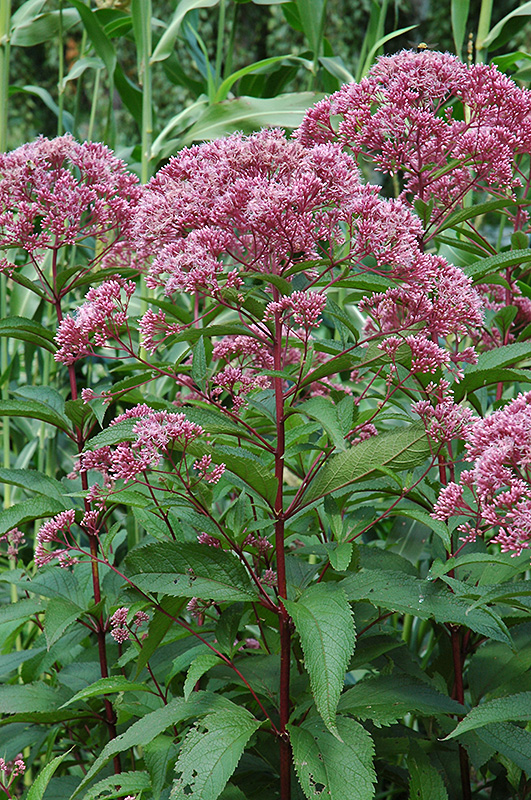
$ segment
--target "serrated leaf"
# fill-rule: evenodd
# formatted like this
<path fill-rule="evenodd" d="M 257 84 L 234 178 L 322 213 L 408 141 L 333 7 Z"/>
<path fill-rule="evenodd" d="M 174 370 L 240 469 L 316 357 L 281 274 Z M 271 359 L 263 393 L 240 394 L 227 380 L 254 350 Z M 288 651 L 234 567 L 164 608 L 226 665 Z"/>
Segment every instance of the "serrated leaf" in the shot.
<path fill-rule="evenodd" d="M 65 509 L 65 503 L 50 497 L 39 496 L 21 502 L 0 512 L 0 536 L 13 528 L 28 522 L 39 520 L 56 515 Z"/>
<path fill-rule="evenodd" d="M 531 720 L 531 692 L 522 692 L 507 697 L 497 698 L 487 701 L 478 706 L 474 707 L 445 739 L 451 739 L 470 730 L 474 730 L 490 723 L 497 723 L 511 721 L 526 721 Z"/>
<path fill-rule="evenodd" d="M 126 792 L 131 793 L 141 792 L 142 790 L 151 788 L 150 775 L 144 771 L 132 771 L 130 772 L 123 772 L 106 778 L 93 785 L 84 795 L 83 800 L 94 800 L 101 797 L 101 793 L 105 791 L 105 800 L 113 798 L 123 798 Z"/>
<path fill-rule="evenodd" d="M 42 768 L 33 782 L 26 797 L 26 800 L 42 800 L 46 789 L 53 775 L 61 763 L 66 758 L 73 748 L 71 748 L 61 755 L 56 757 Z"/>
<path fill-rule="evenodd" d="M 55 352 L 57 348 L 54 342 L 54 333 L 34 320 L 24 317 L 13 316 L 0 320 L 0 336 L 5 336 L 10 338 L 14 338 L 34 344 L 51 352 Z"/>
<path fill-rule="evenodd" d="M 334 491 L 364 478 L 384 466 L 399 470 L 408 469 L 423 463 L 430 454 L 430 448 L 423 425 L 414 424 L 394 431 L 385 432 L 361 442 L 343 453 L 339 453 L 328 460 L 313 479 L 303 497 L 304 505 L 308 504 L 321 497 L 330 494 Z"/>
<path fill-rule="evenodd" d="M 20 400 L 2 400 L 0 403 L 0 416 L 21 417 L 40 420 L 50 424 L 66 432 L 70 432 L 70 425 L 68 419 L 63 415 L 58 413 L 49 406 L 42 403 L 30 400 L 18 401 Z"/>
<path fill-rule="evenodd" d="M 370 800 L 374 795 L 374 784 L 376 780 L 373 764 L 374 746 L 369 733 L 358 722 L 345 717 L 337 717 L 337 724 L 340 740 L 331 734 L 319 719 L 315 718 L 305 721 L 298 727 L 290 725 L 289 730 L 295 768 L 304 793 L 309 800 L 329 798 L 331 800 Z"/>
<path fill-rule="evenodd" d="M 160 605 L 168 613 L 166 614 L 157 608 L 149 625 L 147 637 L 142 641 L 142 648 L 137 658 L 136 665 L 136 677 L 138 677 L 150 658 L 159 646 L 173 622 L 172 617 L 178 617 L 184 607 L 186 600 L 179 598 L 166 597 L 162 599 Z"/>
<path fill-rule="evenodd" d="M 313 695 L 318 710 L 327 728 L 337 737 L 335 720 L 336 710 L 340 694 L 344 684 L 345 674 L 355 646 L 355 626 L 351 608 L 343 591 L 335 584 L 320 583 L 305 590 L 297 602 L 285 600 L 282 601 L 293 620 L 300 637 Z"/>
<path fill-rule="evenodd" d="M 531 260 L 531 251 L 528 249 L 522 249 L 497 254 L 497 255 L 482 259 L 469 265 L 463 267 L 464 273 L 476 283 L 482 283 L 482 278 L 492 272 L 497 272 L 501 271 L 507 267 L 527 263 Z"/>
<path fill-rule="evenodd" d="M 27 490 L 53 498 L 64 503 L 64 508 L 71 507 L 65 498 L 65 488 L 59 481 L 36 470 L 22 469 L 12 469 L 0 468 L 0 482 L 18 486 Z"/>
<path fill-rule="evenodd" d="M 167 542 L 151 544 L 137 549 L 126 557 L 126 561 L 132 581 L 144 591 L 161 593 L 173 596 L 199 597 L 220 602 L 255 599 L 256 593 L 244 567 L 232 554 L 219 548 L 212 548 L 196 543 Z"/>
<path fill-rule="evenodd" d="M 348 713 L 362 720 L 371 719 L 380 724 L 387 725 L 401 719 L 407 714 L 418 714 L 422 716 L 432 716 L 442 714 L 463 714 L 465 710 L 459 703 L 436 689 L 428 683 L 423 683 L 411 676 L 403 674 L 393 675 L 367 677 L 359 681 L 354 687 L 350 688 L 340 697 L 338 711 Z"/>
<path fill-rule="evenodd" d="M 131 725 L 126 731 L 110 741 L 104 748 L 90 768 L 72 797 L 78 795 L 111 758 L 118 753 L 123 752 L 133 747 L 144 746 L 172 725 L 176 724 L 184 720 L 198 717 L 213 711 L 220 710 L 232 711 L 238 707 L 223 696 L 205 692 L 197 692 L 187 701 L 181 698 L 175 698 L 167 704 L 147 714 L 141 719 Z"/>
<path fill-rule="evenodd" d="M 411 741 L 407 763 L 411 778 L 409 789 L 409 800 L 448 800 L 448 795 L 442 777 L 418 744 L 414 741 Z"/>
<path fill-rule="evenodd" d="M 44 629 L 48 651 L 64 632 L 72 623 L 76 621 L 83 612 L 83 609 L 75 603 L 64 598 L 56 598 L 52 597 L 47 604 L 44 623 Z"/>
<path fill-rule="evenodd" d="M 350 564 L 352 558 L 353 548 L 353 544 L 350 542 L 341 542 L 329 552 L 330 563 L 333 568 L 338 571 L 346 571 Z"/>
<path fill-rule="evenodd" d="M 454 394 L 456 401 L 460 400 L 469 392 L 481 387 L 501 381 L 514 381 L 529 382 L 530 378 L 528 371 L 510 369 L 506 369 L 531 358 L 531 342 L 516 342 L 511 344 L 498 347 L 479 355 L 477 364 L 468 366 L 461 382 L 454 387 Z"/>
<path fill-rule="evenodd" d="M 426 512 L 419 509 L 412 509 L 399 509 L 396 513 L 397 516 L 405 517 L 419 522 L 432 530 L 442 541 L 447 551 L 452 551 L 451 539 L 448 525 L 439 520 L 435 520 Z"/>
<path fill-rule="evenodd" d="M 138 420 L 134 419 L 128 419 L 121 421 L 114 425 L 110 426 L 93 437 L 86 443 L 84 450 L 94 450 L 106 446 L 112 446 L 125 441 L 134 441 L 136 437 L 133 431 L 133 427 L 137 424 Z"/>
<path fill-rule="evenodd" d="M 0 704 L 3 714 L 14 714 L 27 712 L 40 713 L 56 710 L 69 694 L 64 688 L 56 689 L 43 682 L 34 682 L 36 683 L 9 685 L 0 685 Z"/>
<path fill-rule="evenodd" d="M 204 391 L 206 386 L 207 367 L 204 340 L 202 335 L 193 346 L 193 356 L 191 376 L 194 383 Z"/>
<path fill-rule="evenodd" d="M 80 700 L 85 700 L 89 698 L 118 692 L 135 691 L 150 691 L 150 688 L 144 683 L 134 683 L 122 676 L 111 676 L 113 677 L 102 678 L 94 683 L 78 692 L 60 707 L 64 708 Z"/>
<path fill-rule="evenodd" d="M 253 733 L 259 728 L 261 723 L 257 720 L 245 709 L 235 705 L 232 712 L 220 711 L 208 715 L 191 729 L 182 743 L 175 769 L 177 775 L 170 794 L 170 800 L 185 798 L 189 800 L 217 800 L 235 769 L 246 745 Z"/>
<path fill-rule="evenodd" d="M 366 600 L 376 606 L 399 612 L 412 614 L 422 619 L 434 618 L 438 622 L 460 624 L 477 632 L 510 645 L 511 641 L 501 620 L 491 611 L 483 609 L 470 609 L 471 603 L 459 598 L 440 582 L 421 580 L 403 572 L 375 569 L 362 569 L 357 573 L 342 580 L 340 584 L 350 601 Z"/>
<path fill-rule="evenodd" d="M 0 606 L 0 624 L 11 621 L 28 618 L 32 616 L 39 611 L 43 610 L 41 602 L 32 598 L 22 598 L 18 602 Z"/>
<path fill-rule="evenodd" d="M 335 447 L 339 450 L 345 450 L 347 446 L 344 437 L 348 431 L 344 431 L 341 421 L 338 417 L 338 411 L 336 406 L 330 397 L 313 397 L 296 407 L 295 411 L 318 421 L 329 436 Z"/>
<path fill-rule="evenodd" d="M 523 728 L 510 723 L 493 723 L 477 729 L 476 734 L 483 742 L 511 760 L 527 773 L 530 771 L 531 757 L 531 733 Z"/>
<path fill-rule="evenodd" d="M 198 680 L 212 667 L 223 662 L 214 652 L 207 652 L 196 657 L 189 668 L 183 688 L 183 696 L 187 701 Z"/>

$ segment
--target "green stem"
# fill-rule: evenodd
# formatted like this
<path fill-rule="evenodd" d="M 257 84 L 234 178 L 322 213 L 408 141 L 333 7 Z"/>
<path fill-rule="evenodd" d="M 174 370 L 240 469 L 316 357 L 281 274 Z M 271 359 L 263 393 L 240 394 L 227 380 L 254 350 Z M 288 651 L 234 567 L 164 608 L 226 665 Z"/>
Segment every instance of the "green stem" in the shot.
<path fill-rule="evenodd" d="M 151 150 L 153 131 L 152 106 L 152 79 L 150 62 L 152 47 L 151 25 L 152 9 L 151 0 L 145 0 L 140 4 L 142 28 L 142 60 L 140 80 L 143 89 L 142 100 L 142 149 L 141 180 L 143 184 L 147 183 L 150 177 Z"/>
<path fill-rule="evenodd" d="M 220 84 L 223 56 L 224 33 L 225 27 L 226 0 L 220 0 L 219 11 L 216 49 L 215 70 L 215 90 L 217 90 Z"/>
<path fill-rule="evenodd" d="M 58 119 L 57 132 L 58 136 L 62 135 L 64 131 L 63 119 L 64 109 L 65 86 L 63 82 L 64 78 L 64 54 L 63 31 L 63 2 L 60 0 L 59 7 L 59 23 L 58 36 L 59 42 L 58 59 Z"/>
<path fill-rule="evenodd" d="M 92 141 L 93 134 L 95 122 L 99 89 L 101 73 L 101 69 L 96 70 L 93 88 L 93 93 L 89 123 L 89 126 L 87 136 L 87 141 Z"/>
<path fill-rule="evenodd" d="M 488 52 L 487 48 L 484 48 L 483 43 L 489 32 L 491 24 L 491 20 L 493 5 L 493 0 L 482 0 L 478 25 L 476 39 L 476 63 L 486 62 Z"/>
<path fill-rule="evenodd" d="M 7 148 L 8 112 L 9 67 L 10 59 L 10 32 L 11 10 L 11 0 L 0 0 L 0 152 L 5 152 Z"/>

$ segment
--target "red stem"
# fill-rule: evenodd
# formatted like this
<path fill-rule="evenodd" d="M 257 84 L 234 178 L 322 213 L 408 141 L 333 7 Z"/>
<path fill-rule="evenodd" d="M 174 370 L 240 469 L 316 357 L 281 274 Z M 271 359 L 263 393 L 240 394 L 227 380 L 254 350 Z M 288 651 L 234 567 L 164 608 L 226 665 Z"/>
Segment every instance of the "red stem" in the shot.
<path fill-rule="evenodd" d="M 291 766 L 292 756 L 287 727 L 290 711 L 290 672 L 291 650 L 291 623 L 289 615 L 281 601 L 279 607 L 280 649 L 280 793 L 281 800 L 291 800 Z M 276 423 L 277 445 L 275 453 L 275 474 L 278 484 L 274 510 L 276 518 L 275 529 L 275 541 L 278 593 L 279 599 L 287 597 L 284 540 L 285 517 L 283 507 L 283 485 L 285 438 L 284 415 L 284 398 L 281 376 L 274 376 L 274 383 L 276 410 Z M 278 371 L 282 370 L 282 321 L 280 312 L 275 312 L 274 369 Z M 274 288 L 274 300 L 278 302 L 278 291 Z"/>

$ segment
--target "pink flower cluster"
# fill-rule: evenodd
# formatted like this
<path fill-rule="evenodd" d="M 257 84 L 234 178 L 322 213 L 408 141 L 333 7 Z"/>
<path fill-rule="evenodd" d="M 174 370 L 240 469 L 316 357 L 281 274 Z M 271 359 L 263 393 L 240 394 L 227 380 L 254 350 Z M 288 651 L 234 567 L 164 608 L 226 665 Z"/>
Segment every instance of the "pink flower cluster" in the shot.
<path fill-rule="evenodd" d="M 34 555 L 36 567 L 41 567 L 49 563 L 54 559 L 58 559 L 60 567 L 68 567 L 75 563 L 76 559 L 70 553 L 71 546 L 76 544 L 71 532 L 71 529 L 75 522 L 75 512 L 72 508 L 58 514 L 50 519 L 41 526 L 37 534 L 36 540 L 35 557 Z M 62 545 L 57 549 L 49 551 L 46 546 L 53 543 Z M 71 542 L 68 542 L 68 537 L 71 537 Z"/>
<path fill-rule="evenodd" d="M 82 242 L 89 237 L 94 237 L 102 243 L 103 258 L 109 257 L 115 242 L 123 250 L 125 240 L 129 238 L 134 211 L 142 192 L 137 177 L 128 171 L 124 162 L 119 159 L 104 144 L 92 142 L 77 143 L 69 133 L 51 140 L 41 137 L 9 153 L 0 154 L 0 246 L 5 248 L 20 246 L 40 262 L 46 250 Z M 1 267 L 11 270 L 14 266 L 4 259 Z"/>
<path fill-rule="evenodd" d="M 73 315 L 68 315 L 61 321 L 55 338 L 59 348 L 54 356 L 55 360 L 67 364 L 72 364 L 77 360 L 93 352 L 92 338 L 96 346 L 105 346 L 110 341 L 119 340 L 121 327 L 126 323 L 129 303 L 136 287 L 134 283 L 118 277 L 104 282 L 99 286 L 89 290 L 83 303 Z"/>
<path fill-rule="evenodd" d="M 391 175 L 402 174 L 404 183 L 404 198 L 436 202 L 433 218 L 438 221 L 442 209 L 445 214 L 460 204 L 470 189 L 484 188 L 498 196 L 510 192 L 520 183 L 513 169 L 518 156 L 531 152 L 531 92 L 521 88 L 495 67 L 482 64 L 466 65 L 453 55 L 432 51 L 403 51 L 395 55 L 381 58 L 360 83 L 347 85 L 311 108 L 294 136 L 307 146 L 338 141 L 355 154 L 372 159 L 376 169 Z"/>
<path fill-rule="evenodd" d="M 118 416 L 112 421 L 111 426 L 126 420 L 137 420 L 132 429 L 133 441 L 124 441 L 114 447 L 106 446 L 81 454 L 75 470 L 82 473 L 94 470 L 102 474 L 107 486 L 111 486 L 115 480 L 121 479 L 126 482 L 134 479 L 148 470 L 158 467 L 163 457 L 171 458 L 171 450 L 176 447 L 179 451 L 179 462 L 183 461 L 188 445 L 204 433 L 203 428 L 187 419 L 184 413 L 154 410 L 145 404 L 140 404 Z M 214 470 L 209 472 L 210 463 L 202 463 L 201 477 L 206 477 L 209 482 L 217 482 L 224 470 L 224 465 L 218 465 Z"/>
<path fill-rule="evenodd" d="M 531 547 L 531 392 L 519 394 L 517 398 L 485 418 L 474 422 L 465 433 L 467 454 L 467 460 L 474 463 L 473 468 L 462 473 L 459 483 L 451 483 L 443 489 L 434 508 L 433 517 L 444 520 L 456 515 L 467 515 L 471 520 L 459 527 L 466 540 L 474 540 L 479 533 L 489 536 L 491 541 L 500 544 L 502 552 L 510 552 L 516 555 Z"/>
<path fill-rule="evenodd" d="M 7 549 L 7 557 L 11 560 L 16 560 L 18 553 L 19 547 L 25 543 L 24 535 L 22 531 L 17 527 L 0 536 L 0 542 L 6 542 L 8 546 Z"/>
<path fill-rule="evenodd" d="M 142 611 L 136 611 L 129 625 L 127 622 L 129 611 L 129 607 L 121 607 L 110 617 L 111 635 L 115 641 L 121 644 L 131 638 L 131 629 L 138 629 L 141 625 L 149 620 L 148 614 Z"/>

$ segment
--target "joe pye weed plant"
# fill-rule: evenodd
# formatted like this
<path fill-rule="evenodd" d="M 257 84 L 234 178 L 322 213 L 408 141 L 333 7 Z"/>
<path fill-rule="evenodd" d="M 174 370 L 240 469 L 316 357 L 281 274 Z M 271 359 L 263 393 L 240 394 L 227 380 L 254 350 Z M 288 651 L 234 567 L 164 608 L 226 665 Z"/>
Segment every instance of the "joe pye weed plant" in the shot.
<path fill-rule="evenodd" d="M 86 797 L 179 798 L 415 798 L 528 797 L 531 760 L 529 646 L 529 393 L 512 394 L 514 383 L 530 383 L 520 364 L 530 357 L 527 222 L 529 96 L 492 67 L 466 67 L 449 55 L 407 52 L 379 61 L 367 78 L 315 106 L 293 138 L 276 129 L 221 139 L 180 151 L 142 188 L 108 149 L 63 137 L 28 144 L 0 160 L 1 226 L 7 276 L 37 296 L 33 318 L 8 317 L 0 332 L 26 343 L 16 362 L 29 387 L 14 386 L 0 413 L 14 415 L 13 464 L 0 473 L 22 499 L 0 517 L 13 568 L 2 573 L 2 586 L 16 586 L 17 602 L 3 609 L 2 745 L 7 757 L 40 769 L 27 797 Z M 24 438 L 29 417 L 57 429 L 48 463 L 36 468 Z M 360 176 L 371 158 L 397 195 L 390 199 Z M 499 242 L 480 223 L 486 213 L 498 215 Z M 48 363 L 49 384 L 38 386 L 40 364 Z M 142 272 L 149 296 L 141 299 L 136 278 Z M 32 522 L 43 518 L 30 553 Z M 503 244 L 510 228 L 513 249 Z"/>

